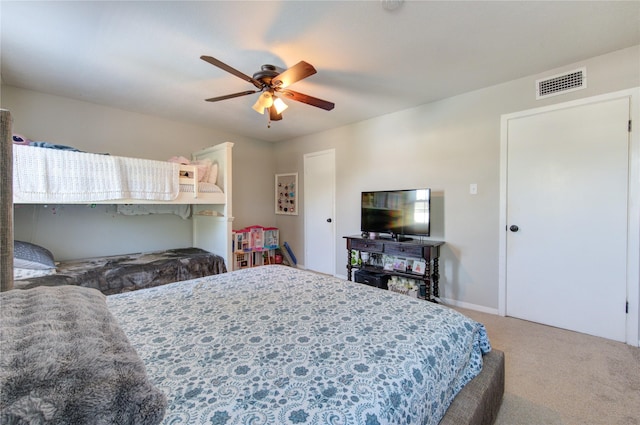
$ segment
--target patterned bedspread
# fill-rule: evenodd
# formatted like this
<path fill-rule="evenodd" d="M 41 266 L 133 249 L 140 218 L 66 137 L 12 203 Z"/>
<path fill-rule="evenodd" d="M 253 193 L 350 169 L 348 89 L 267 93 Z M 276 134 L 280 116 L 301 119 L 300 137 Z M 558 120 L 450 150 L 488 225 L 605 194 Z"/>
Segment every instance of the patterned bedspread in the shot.
<path fill-rule="evenodd" d="M 108 297 L 108 305 L 143 360 L 153 383 L 167 394 L 169 402 L 164 424 L 173 424 L 437 424 L 458 391 L 482 369 L 482 354 L 491 350 L 484 326 L 446 307 L 392 292 L 284 266 L 263 266 Z"/>

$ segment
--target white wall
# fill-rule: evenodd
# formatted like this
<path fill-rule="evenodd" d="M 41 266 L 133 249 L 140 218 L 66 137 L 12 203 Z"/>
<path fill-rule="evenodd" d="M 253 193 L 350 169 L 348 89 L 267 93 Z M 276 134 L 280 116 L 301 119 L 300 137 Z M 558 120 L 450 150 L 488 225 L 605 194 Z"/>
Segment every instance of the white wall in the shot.
<path fill-rule="evenodd" d="M 226 141 L 235 142 L 233 153 L 234 228 L 257 224 L 274 225 L 272 183 L 275 163 L 272 143 L 250 139 L 201 127 L 141 114 L 3 85 L 1 107 L 11 111 L 13 119 L 13 131 L 31 139 L 73 146 L 83 151 L 161 160 L 177 155 L 189 157 L 192 152 Z M 117 215 L 113 206 L 99 206 L 95 207 L 66 205 L 48 206 L 20 205 L 15 208 L 15 238 L 40 244 L 51 249 L 57 260 L 192 246 L 191 220 L 184 220 L 174 215 L 163 215 L 134 217 Z"/>
<path fill-rule="evenodd" d="M 273 212 L 273 173 L 299 172 L 299 190 L 304 188 L 303 154 L 336 148 L 336 275 L 345 275 L 346 253 L 342 236 L 359 233 L 359 195 L 362 190 L 404 188 L 428 186 L 433 189 L 433 239 L 446 240 L 441 259 L 441 296 L 491 311 L 498 311 L 499 168 L 500 115 L 632 87 L 640 86 L 640 45 L 545 72 L 385 116 L 273 145 L 269 143 L 218 133 L 213 130 L 15 88 L 2 86 L 1 106 L 12 111 L 15 131 L 31 138 L 72 145 L 84 150 L 158 159 L 191 152 L 223 141 L 234 141 L 234 229 L 254 224 L 279 226 L 282 240 L 289 242 L 300 262 L 304 265 L 303 204 L 299 205 L 299 216 L 276 216 Z M 116 216 L 106 207 L 62 206 L 54 215 L 51 209 L 37 211 L 31 206 L 16 209 L 16 236 L 48 244 L 65 259 L 190 245 L 190 223 L 177 217 L 156 217 L 148 221 L 141 218 Z M 540 101 L 535 100 L 534 83 L 536 79 L 586 65 L 588 89 Z M 469 183 L 478 183 L 478 195 L 469 195 Z M 83 240 L 91 234 L 94 242 L 88 246 Z"/>
<path fill-rule="evenodd" d="M 504 114 L 633 87 L 640 86 L 640 45 L 538 74 L 351 125 L 277 144 L 277 172 L 300 172 L 299 188 L 304 189 L 302 162 L 303 154 L 332 148 L 336 148 L 336 274 L 344 277 L 346 253 L 343 236 L 359 233 L 360 191 L 370 190 L 432 187 L 434 197 L 432 206 L 434 218 L 432 238 L 447 242 L 442 249 L 440 291 L 441 297 L 456 300 L 460 303 L 497 312 L 498 304 L 499 177 L 500 117 Z M 535 101 L 535 80 L 582 66 L 587 68 L 588 89 Z M 283 239 L 288 241 L 303 265 L 304 243 L 303 230 L 304 204 L 298 216 L 278 217 L 277 222 Z M 469 195 L 470 183 L 478 184 L 478 195 Z"/>

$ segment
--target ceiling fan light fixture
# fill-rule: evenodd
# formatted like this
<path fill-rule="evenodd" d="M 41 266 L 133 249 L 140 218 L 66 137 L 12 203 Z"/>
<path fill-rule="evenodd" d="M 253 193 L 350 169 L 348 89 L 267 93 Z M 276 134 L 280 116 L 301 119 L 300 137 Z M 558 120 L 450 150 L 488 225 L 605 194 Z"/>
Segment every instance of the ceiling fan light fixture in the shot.
<path fill-rule="evenodd" d="M 264 107 L 262 104 L 260 96 L 251 108 L 255 110 L 255 111 L 261 114 L 264 114 Z"/>
<path fill-rule="evenodd" d="M 258 99 L 252 108 L 257 112 L 261 114 L 264 114 L 264 110 L 265 108 L 269 108 L 273 105 L 273 101 L 272 94 L 269 92 L 263 92 L 258 98 Z"/>
<path fill-rule="evenodd" d="M 289 107 L 280 98 L 276 98 L 275 93 L 277 92 L 289 99 L 329 111 L 335 107 L 334 103 L 317 98 L 285 88 L 316 73 L 316 69 L 309 63 L 301 61 L 285 70 L 278 69 L 273 65 L 263 65 L 260 70 L 251 77 L 220 61 L 210 56 L 202 55 L 201 59 L 245 81 L 252 83 L 258 90 L 251 90 L 205 99 L 209 103 L 259 93 L 258 98 L 251 108 L 263 116 L 266 108 L 268 112 L 270 121 L 278 121 L 282 119 L 281 113 Z M 401 2 L 405 0 L 378 0 L 382 1 L 392 1 Z"/>
<path fill-rule="evenodd" d="M 274 96 L 275 100 L 273 101 L 273 105 L 275 108 L 278 114 L 280 114 L 289 107 L 281 99 Z"/>

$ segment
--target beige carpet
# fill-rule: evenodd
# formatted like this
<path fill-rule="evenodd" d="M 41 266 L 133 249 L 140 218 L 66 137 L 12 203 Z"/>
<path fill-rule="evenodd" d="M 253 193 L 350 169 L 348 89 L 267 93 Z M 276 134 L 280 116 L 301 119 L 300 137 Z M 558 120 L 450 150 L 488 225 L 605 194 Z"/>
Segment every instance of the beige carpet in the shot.
<path fill-rule="evenodd" d="M 506 363 L 506 383 L 504 401 L 496 421 L 496 425 L 640 425 L 640 349 L 621 343 L 508 317 L 502 317 L 470 310 L 457 308 L 461 312 L 485 324 L 493 347 L 505 351 Z"/>

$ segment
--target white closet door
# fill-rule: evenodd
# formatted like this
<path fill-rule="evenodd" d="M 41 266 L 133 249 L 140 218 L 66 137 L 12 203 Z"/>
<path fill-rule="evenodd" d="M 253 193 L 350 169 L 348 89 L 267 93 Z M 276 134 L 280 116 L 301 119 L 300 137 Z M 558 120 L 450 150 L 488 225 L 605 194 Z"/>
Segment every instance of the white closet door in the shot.
<path fill-rule="evenodd" d="M 305 240 L 305 267 L 310 270 L 333 275 L 335 274 L 335 248 L 336 242 L 334 216 L 335 212 L 335 150 L 329 150 L 304 155 L 304 218 Z"/>
<path fill-rule="evenodd" d="M 620 98 L 511 119 L 508 123 L 507 186 L 507 227 L 518 226 L 507 232 L 506 261 L 506 311 L 507 315 L 624 342 L 626 321 L 627 204 L 628 194 L 629 98 Z"/>

